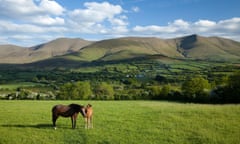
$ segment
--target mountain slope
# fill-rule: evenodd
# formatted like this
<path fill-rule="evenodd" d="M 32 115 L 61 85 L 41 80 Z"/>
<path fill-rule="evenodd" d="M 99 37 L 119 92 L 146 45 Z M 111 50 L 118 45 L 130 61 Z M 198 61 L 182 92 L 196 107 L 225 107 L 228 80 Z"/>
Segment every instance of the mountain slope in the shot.
<path fill-rule="evenodd" d="M 127 38 L 122 38 L 105 40 L 97 42 L 87 46 L 82 49 L 77 53 L 71 54 L 64 56 L 67 58 L 77 59 L 85 61 L 104 60 L 104 61 L 117 60 L 128 59 L 142 56 L 151 55 L 155 55 L 160 54 L 172 57 L 183 57 L 181 53 L 178 52 L 176 47 L 175 44 L 168 41 L 156 38 L 149 38 L 125 37 Z"/>
<path fill-rule="evenodd" d="M 235 41 L 230 40 L 216 37 L 203 37 L 196 35 L 192 35 L 184 37 L 164 40 L 157 38 L 129 37 L 113 39 L 105 40 L 94 43 L 85 47 L 79 51 L 75 53 L 64 56 L 64 58 L 68 59 L 84 61 L 95 61 L 99 60 L 103 61 L 120 60 L 129 59 L 138 57 L 142 57 L 152 55 L 163 55 L 169 57 L 175 58 L 198 59 L 204 60 L 225 61 L 240 60 L 240 43 Z"/>
<path fill-rule="evenodd" d="M 47 43 L 32 47 L 28 48 L 21 47 L 12 45 L 4 45 L 0 46 L 0 53 L 1 51 L 0 58 L 0 63 L 29 63 L 54 57 L 78 51 L 83 47 L 92 43 L 92 42 L 81 39 L 72 39 L 64 38 L 61 38 L 54 40 Z"/>
<path fill-rule="evenodd" d="M 44 44 L 29 48 L 24 48 L 12 45 L 4 45 L 0 46 L 0 63 L 13 63 L 17 64 L 37 62 L 40 61 L 41 65 L 48 64 L 51 60 L 51 64 L 54 65 L 54 63 L 64 63 L 65 60 L 69 65 L 71 62 L 75 64 L 79 62 L 80 63 L 98 61 L 118 61 L 145 57 L 146 58 L 150 58 L 155 55 L 160 55 L 171 58 L 190 59 L 197 59 L 215 61 L 240 61 L 240 43 L 232 40 L 215 37 L 204 37 L 196 35 L 187 36 L 178 38 L 164 40 L 164 39 L 148 37 L 128 37 L 111 39 L 94 42 L 88 41 L 81 39 L 71 39 L 63 38 L 54 40 Z"/>
<path fill-rule="evenodd" d="M 215 37 L 203 37 L 196 35 L 192 35 L 190 36 L 183 37 L 181 38 L 175 39 L 178 49 L 179 52 L 183 54 L 186 58 L 200 59 L 207 60 L 227 60 L 225 61 L 239 59 L 240 55 L 240 43 L 231 40 Z"/>

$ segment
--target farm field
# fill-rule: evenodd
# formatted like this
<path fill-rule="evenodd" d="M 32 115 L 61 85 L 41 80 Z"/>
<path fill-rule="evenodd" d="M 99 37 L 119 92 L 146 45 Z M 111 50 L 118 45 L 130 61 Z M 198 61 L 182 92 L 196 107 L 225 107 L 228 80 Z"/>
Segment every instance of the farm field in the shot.
<path fill-rule="evenodd" d="M 108 144 L 112 143 L 131 144 L 145 143 L 150 144 L 180 144 L 178 143 L 191 144 L 205 143 L 212 144 L 235 144 L 240 143 L 240 105 L 209 105 L 185 103 L 179 103 L 156 101 L 3 101 L 0 101 L 0 144 L 26 143 L 29 144 L 39 143 L 78 144 Z M 71 129 L 71 123 L 70 118 L 59 118 L 57 122 L 57 130 L 52 129 L 51 114 L 51 108 L 57 104 L 68 104 L 73 103 L 85 105 L 91 103 L 94 109 L 94 129 L 84 129 L 84 120 L 80 114 L 77 121 L 77 127 L 75 130 Z"/>

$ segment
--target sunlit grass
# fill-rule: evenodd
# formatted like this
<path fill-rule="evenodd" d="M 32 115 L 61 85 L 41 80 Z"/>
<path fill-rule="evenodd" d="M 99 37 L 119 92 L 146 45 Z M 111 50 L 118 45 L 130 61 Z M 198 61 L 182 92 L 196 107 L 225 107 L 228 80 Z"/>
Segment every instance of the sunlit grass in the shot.
<path fill-rule="evenodd" d="M 0 143 L 8 144 L 17 143 L 49 143 L 47 144 L 56 143 L 60 144 L 63 143 L 88 143 L 92 144 L 124 143 L 128 144 L 149 143 L 155 144 L 182 143 L 186 144 L 191 143 L 206 143 L 210 144 L 219 143 L 234 144 L 240 142 L 240 116 L 240 105 L 212 105 L 190 104 L 150 101 L 0 101 L 0 111 L 1 115 L 0 120 Z M 69 118 L 59 118 L 57 122 L 58 129 L 54 130 L 51 125 L 51 109 L 54 104 L 65 104 L 76 103 L 85 105 L 88 103 L 92 103 L 94 110 L 94 128 L 88 130 L 84 129 L 84 120 L 80 114 L 77 121 L 77 128 L 74 130 L 71 129 L 71 122 Z"/>

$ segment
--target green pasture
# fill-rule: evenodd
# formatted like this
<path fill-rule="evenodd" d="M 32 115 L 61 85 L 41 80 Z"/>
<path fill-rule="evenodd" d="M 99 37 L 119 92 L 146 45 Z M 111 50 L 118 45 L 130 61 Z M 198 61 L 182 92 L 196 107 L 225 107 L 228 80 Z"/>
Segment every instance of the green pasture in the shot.
<path fill-rule="evenodd" d="M 236 144 L 240 143 L 240 105 L 211 105 L 174 103 L 170 102 L 150 101 L 0 101 L 0 144 L 7 144 L 22 143 L 31 144 L 35 143 L 52 144 L 125 144 L 181 144 Z M 57 130 L 54 130 L 51 125 L 51 108 L 56 104 L 69 104 L 76 103 L 85 105 L 91 103 L 94 109 L 94 129 L 84 129 L 84 121 L 81 115 L 78 117 L 76 130 L 71 129 L 71 123 L 69 118 L 59 118 L 57 122 Z"/>
<path fill-rule="evenodd" d="M 29 87 L 38 85 L 42 85 L 42 84 L 30 82 L 17 82 L 19 83 L 15 82 L 17 83 L 12 83 L 0 84 L 0 89 L 5 89 L 14 90 L 20 87 Z"/>

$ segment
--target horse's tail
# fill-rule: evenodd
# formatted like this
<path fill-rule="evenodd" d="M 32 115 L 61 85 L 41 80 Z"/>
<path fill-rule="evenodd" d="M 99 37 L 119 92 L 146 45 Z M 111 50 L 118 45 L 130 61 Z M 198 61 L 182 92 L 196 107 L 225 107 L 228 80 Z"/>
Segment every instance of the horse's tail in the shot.
<path fill-rule="evenodd" d="M 52 109 L 52 120 L 54 128 L 56 125 L 56 121 L 57 117 L 56 112 L 56 107 L 55 105 Z"/>

